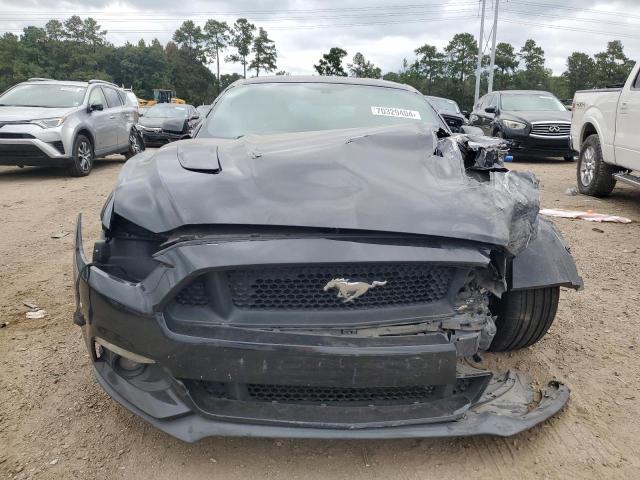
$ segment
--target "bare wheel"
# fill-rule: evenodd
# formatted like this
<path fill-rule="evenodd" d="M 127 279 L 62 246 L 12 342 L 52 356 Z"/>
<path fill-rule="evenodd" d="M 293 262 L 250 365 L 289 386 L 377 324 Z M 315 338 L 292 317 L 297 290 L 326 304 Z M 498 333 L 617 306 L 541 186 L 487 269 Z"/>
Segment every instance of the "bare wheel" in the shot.
<path fill-rule="evenodd" d="M 71 176 L 86 176 L 91 172 L 94 159 L 93 147 L 90 140 L 85 135 L 78 135 L 74 143 L 72 163 L 70 166 L 68 171 Z"/>
<path fill-rule="evenodd" d="M 496 324 L 497 332 L 489 348 L 490 351 L 511 351 L 531 346 L 540 340 L 548 331 L 555 317 L 559 300 L 559 287 L 548 287 L 544 288 L 505 292 L 501 299 L 494 299 L 492 306 L 493 313 L 497 315 Z"/>
<path fill-rule="evenodd" d="M 129 150 L 123 154 L 127 160 L 128 159 L 140 153 L 144 150 L 144 146 L 139 136 L 136 131 L 132 129 L 129 135 Z"/>
<path fill-rule="evenodd" d="M 600 141 L 598 135 L 594 134 L 589 136 L 583 143 L 577 165 L 577 178 L 578 190 L 584 194 L 594 196 L 605 196 L 609 194 L 615 186 L 616 182 L 614 175 L 616 168 L 604 162 L 601 149 Z"/>

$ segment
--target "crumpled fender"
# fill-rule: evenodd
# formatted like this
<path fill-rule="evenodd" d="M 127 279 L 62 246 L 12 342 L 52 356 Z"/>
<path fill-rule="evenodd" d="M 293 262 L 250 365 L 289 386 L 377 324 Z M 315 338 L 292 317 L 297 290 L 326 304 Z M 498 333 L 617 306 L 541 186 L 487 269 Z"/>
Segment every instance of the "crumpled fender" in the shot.
<path fill-rule="evenodd" d="M 579 290 L 583 288 L 583 280 L 578 274 L 575 263 L 562 236 L 551 221 L 540 217 L 538 221 L 538 234 L 530 244 L 512 260 L 511 290 L 518 290 L 556 286 L 570 287 Z"/>

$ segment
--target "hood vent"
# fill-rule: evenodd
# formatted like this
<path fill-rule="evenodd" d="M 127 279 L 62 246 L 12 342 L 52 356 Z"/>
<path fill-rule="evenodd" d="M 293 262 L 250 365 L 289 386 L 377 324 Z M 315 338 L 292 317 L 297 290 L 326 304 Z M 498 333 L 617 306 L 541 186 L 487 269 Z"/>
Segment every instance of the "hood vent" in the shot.
<path fill-rule="evenodd" d="M 217 174 L 221 172 L 221 165 L 219 159 L 217 146 L 208 144 L 200 144 L 192 142 L 187 142 L 184 144 L 177 145 L 177 157 L 181 165 L 184 169 L 202 173 Z"/>

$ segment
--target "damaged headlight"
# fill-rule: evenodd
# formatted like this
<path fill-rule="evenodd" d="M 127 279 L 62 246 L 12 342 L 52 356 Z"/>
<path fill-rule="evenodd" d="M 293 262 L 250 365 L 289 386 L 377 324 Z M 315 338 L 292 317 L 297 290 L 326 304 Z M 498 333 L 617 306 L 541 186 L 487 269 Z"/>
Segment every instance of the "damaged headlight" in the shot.
<path fill-rule="evenodd" d="M 508 120 L 503 120 L 503 122 L 502 122 L 507 128 L 515 130 L 520 130 L 525 128 L 527 124 L 520 122 Z"/>
<path fill-rule="evenodd" d="M 59 126 L 65 121 L 66 117 L 55 117 L 57 118 L 52 118 L 33 120 L 30 123 L 40 126 L 42 128 L 54 128 Z"/>

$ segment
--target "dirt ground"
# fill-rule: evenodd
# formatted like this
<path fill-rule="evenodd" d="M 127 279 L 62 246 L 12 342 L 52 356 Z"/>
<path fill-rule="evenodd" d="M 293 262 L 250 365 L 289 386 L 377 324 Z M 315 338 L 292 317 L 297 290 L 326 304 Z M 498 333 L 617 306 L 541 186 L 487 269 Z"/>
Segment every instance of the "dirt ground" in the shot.
<path fill-rule="evenodd" d="M 541 180 L 542 205 L 551 208 L 586 209 L 631 217 L 633 224 L 594 224 L 579 220 L 556 220 L 571 247 L 586 286 L 584 291 L 563 290 L 557 318 L 548 335 L 538 344 L 515 354 L 487 356 L 487 361 L 531 373 L 541 385 L 555 378 L 567 383 L 573 392 L 567 408 L 553 419 L 521 435 L 507 439 L 486 437 L 439 440 L 332 441 L 213 438 L 194 444 L 183 443 L 157 431 L 110 399 L 95 383 L 78 327 L 72 325 L 73 299 L 71 264 L 74 221 L 79 211 L 85 215 L 85 245 L 90 245 L 99 233 L 99 213 L 123 162 L 118 158 L 99 161 L 90 177 L 72 179 L 53 169 L 0 167 L 0 326 L 0 369 L 0 478 L 79 479 L 267 478 L 272 479 L 348 479 L 571 478 L 638 478 L 640 467 L 640 346 L 640 191 L 622 185 L 606 200 L 564 194 L 575 182 L 575 165 L 556 160 L 515 162 L 512 168 L 533 170 Z M 25 319 L 24 300 L 31 300 L 48 312 L 44 319 Z M 71 233 L 55 240 L 51 235 Z"/>

